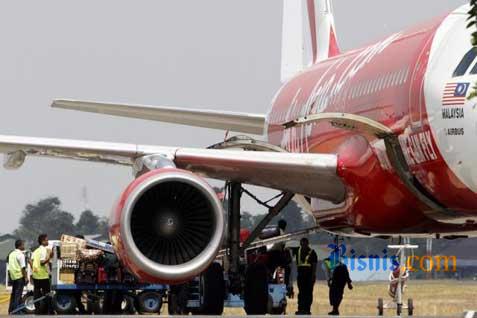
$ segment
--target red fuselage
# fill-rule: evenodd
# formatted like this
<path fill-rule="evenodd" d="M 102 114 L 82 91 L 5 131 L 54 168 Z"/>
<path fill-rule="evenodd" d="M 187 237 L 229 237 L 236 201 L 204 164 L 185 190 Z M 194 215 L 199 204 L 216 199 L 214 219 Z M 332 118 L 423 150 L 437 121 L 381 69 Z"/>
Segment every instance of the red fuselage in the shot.
<path fill-rule="evenodd" d="M 445 17 L 391 36 L 375 44 L 334 57 L 315 65 L 284 85 L 277 94 L 268 117 L 268 137 L 270 142 L 293 152 L 328 153 L 337 154 L 339 159 L 338 173 L 346 183 L 349 197 L 336 216 L 330 219 L 317 201 L 312 199 L 313 214 L 321 225 L 336 232 L 363 234 L 376 233 L 388 234 L 401 233 L 455 233 L 474 229 L 472 225 L 451 225 L 438 222 L 427 217 L 422 211 L 427 208 L 405 186 L 390 166 L 383 143 L 379 141 L 369 141 L 359 133 L 334 127 L 328 123 L 318 123 L 286 129 L 282 124 L 301 117 L 322 112 L 337 113 L 350 113 L 366 117 L 386 125 L 398 136 L 411 171 L 428 192 L 445 207 L 458 213 L 473 216 L 477 213 L 477 194 L 462 182 L 442 155 L 443 150 L 436 141 L 440 132 L 431 127 L 429 118 L 440 114 L 429 113 L 428 100 L 426 94 L 426 83 L 429 71 L 431 52 L 442 40 L 435 37 L 444 27 Z M 439 86 L 436 90 L 440 94 L 446 91 Z M 450 62 L 455 67 L 459 60 Z"/>

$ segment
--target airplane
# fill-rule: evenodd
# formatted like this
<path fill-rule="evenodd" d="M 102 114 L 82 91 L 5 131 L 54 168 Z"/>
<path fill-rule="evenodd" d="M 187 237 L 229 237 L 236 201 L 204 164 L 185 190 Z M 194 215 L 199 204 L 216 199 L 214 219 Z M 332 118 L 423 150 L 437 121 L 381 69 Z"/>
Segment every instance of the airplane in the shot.
<path fill-rule="evenodd" d="M 120 196 L 112 210 L 110 235 L 113 246 L 126 266 L 139 277 L 146 280 L 172 283 L 185 281 L 203 272 L 213 261 L 221 248 L 225 230 L 229 232 L 231 255 L 236 260 L 241 247 L 239 241 L 241 184 L 250 184 L 281 191 L 282 195 L 258 230 L 292 199 L 296 200 L 312 215 L 321 229 L 338 235 L 370 237 L 426 237 L 449 238 L 475 236 L 477 229 L 477 170 L 475 166 L 477 147 L 472 147 L 477 127 L 476 102 L 467 98 L 477 77 L 477 52 L 470 44 L 471 29 L 466 28 L 468 6 L 462 6 L 447 15 L 391 35 L 373 44 L 346 52 L 340 52 L 330 0 L 284 0 L 281 88 L 277 92 L 267 113 L 257 114 L 160 106 L 146 106 L 61 99 L 53 101 L 52 107 L 57 108 L 179 124 L 263 136 L 260 138 L 236 136 L 205 149 L 0 135 L 0 152 L 5 154 L 5 169 L 19 169 L 29 155 L 109 163 L 131 167 L 135 178 Z M 227 181 L 229 200 L 229 219 L 226 227 L 221 201 L 204 177 Z M 322 204 L 323 199 L 335 205 L 330 209 Z M 253 233 L 247 243 L 257 237 Z"/>

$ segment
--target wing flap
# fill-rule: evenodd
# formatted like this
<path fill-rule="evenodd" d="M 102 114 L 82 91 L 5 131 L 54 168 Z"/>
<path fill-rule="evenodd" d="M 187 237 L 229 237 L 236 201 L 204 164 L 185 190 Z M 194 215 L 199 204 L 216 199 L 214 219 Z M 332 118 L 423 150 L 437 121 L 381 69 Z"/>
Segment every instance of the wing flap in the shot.
<path fill-rule="evenodd" d="M 0 152 L 7 155 L 6 168 L 19 168 L 23 162 L 26 156 L 41 156 L 133 166 L 137 158 L 148 155 L 160 155 L 170 158 L 178 167 L 215 179 L 234 181 L 271 188 L 328 200 L 338 203 L 344 199 L 345 193 L 345 188 L 343 183 L 336 173 L 337 169 L 337 156 L 324 154 L 306 154 L 234 150 L 224 150 L 168 147 L 89 141 L 12 136 L 0 136 Z"/>
<path fill-rule="evenodd" d="M 215 129 L 226 130 L 245 133 L 261 135 L 264 133 L 265 121 L 265 115 L 257 114 L 240 113 L 214 110 L 190 109 L 161 106 L 149 106 L 118 104 L 85 101 L 65 100 L 54 100 L 51 107 L 58 108 L 118 116 L 179 124 L 193 126 Z"/>

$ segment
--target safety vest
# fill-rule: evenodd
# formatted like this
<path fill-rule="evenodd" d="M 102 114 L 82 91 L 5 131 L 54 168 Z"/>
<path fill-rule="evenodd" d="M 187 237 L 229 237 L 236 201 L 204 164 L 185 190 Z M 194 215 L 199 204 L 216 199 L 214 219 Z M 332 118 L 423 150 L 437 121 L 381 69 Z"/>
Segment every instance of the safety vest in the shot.
<path fill-rule="evenodd" d="M 23 278 L 23 275 L 21 266 L 18 260 L 19 256 L 23 257 L 22 252 L 16 249 L 9 254 L 8 265 L 9 272 L 11 280 L 17 280 Z"/>
<path fill-rule="evenodd" d="M 311 263 L 309 261 L 310 255 L 311 257 L 312 249 L 309 249 L 308 253 L 305 258 L 303 262 L 302 260 L 301 253 L 302 252 L 302 248 L 301 247 L 298 249 L 298 253 L 297 266 L 300 267 L 311 267 Z"/>
<path fill-rule="evenodd" d="M 40 260 L 42 252 L 42 249 L 46 249 L 46 247 L 42 246 L 40 246 L 33 252 L 32 257 L 32 277 L 35 279 L 40 280 L 45 279 L 49 279 L 49 275 L 48 271 L 47 264 L 41 264 L 41 260 Z"/>

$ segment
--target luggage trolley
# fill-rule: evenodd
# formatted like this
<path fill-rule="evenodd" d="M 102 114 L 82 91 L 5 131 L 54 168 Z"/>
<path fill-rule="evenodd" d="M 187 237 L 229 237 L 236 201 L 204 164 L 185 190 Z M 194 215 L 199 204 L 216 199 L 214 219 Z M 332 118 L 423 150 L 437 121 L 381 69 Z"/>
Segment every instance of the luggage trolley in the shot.
<path fill-rule="evenodd" d="M 406 266 L 407 257 L 406 252 L 408 250 L 418 249 L 418 245 L 411 245 L 408 238 L 404 238 L 403 244 L 397 245 L 388 245 L 389 249 L 397 250 L 396 256 L 399 256 L 399 267 L 390 273 L 389 293 L 392 298 L 391 302 L 384 303 L 383 298 L 379 298 L 377 307 L 379 316 L 384 316 L 384 309 L 395 309 L 397 316 L 401 316 L 403 309 L 407 309 L 408 313 L 408 316 L 412 316 L 414 312 L 413 298 L 408 298 L 407 304 L 403 304 L 403 293 L 406 286 L 406 282 L 409 276 L 409 272 Z"/>

